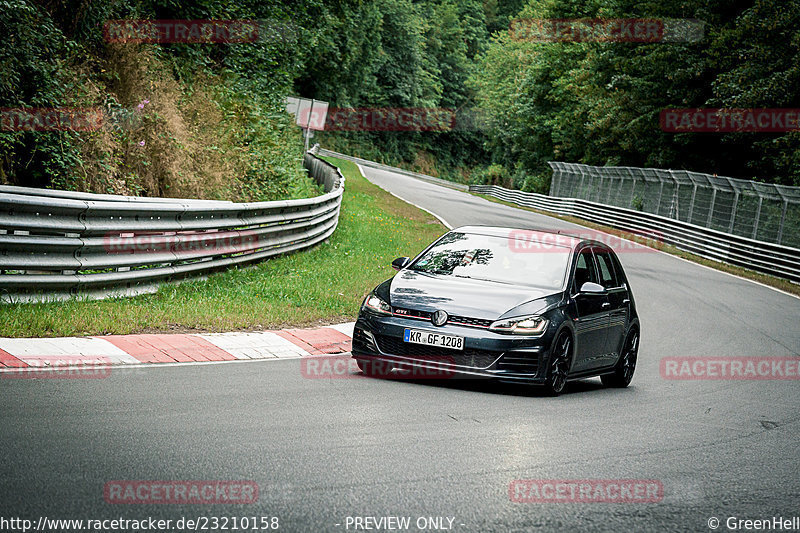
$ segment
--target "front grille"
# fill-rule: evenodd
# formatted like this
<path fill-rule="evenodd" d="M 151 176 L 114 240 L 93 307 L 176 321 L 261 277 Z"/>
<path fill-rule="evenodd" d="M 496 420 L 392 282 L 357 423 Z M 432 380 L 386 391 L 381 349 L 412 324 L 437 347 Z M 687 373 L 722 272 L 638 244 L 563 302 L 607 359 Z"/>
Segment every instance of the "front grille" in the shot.
<path fill-rule="evenodd" d="M 448 323 L 455 323 L 465 326 L 487 328 L 493 321 L 489 320 L 463 316 L 457 315 L 450 315 L 448 319 Z M 405 317 L 426 320 L 430 320 L 433 313 L 426 311 L 403 308 L 394 308 L 393 310 L 395 315 Z"/>
<path fill-rule="evenodd" d="M 429 346 L 405 342 L 400 338 L 383 335 L 375 335 L 380 350 L 387 354 L 412 358 L 422 360 L 428 360 L 434 363 L 463 366 L 479 369 L 487 369 L 497 358 L 500 353 L 483 351 L 473 349 L 455 350 L 445 348 Z"/>
<path fill-rule="evenodd" d="M 478 327 L 488 328 L 493 321 L 489 320 L 454 315 L 449 318 L 448 323 L 457 323 L 463 325 Z"/>
<path fill-rule="evenodd" d="M 539 368 L 539 357 L 536 355 L 527 356 L 518 354 L 507 354 L 498 362 L 497 369 L 520 374 L 536 374 Z"/>

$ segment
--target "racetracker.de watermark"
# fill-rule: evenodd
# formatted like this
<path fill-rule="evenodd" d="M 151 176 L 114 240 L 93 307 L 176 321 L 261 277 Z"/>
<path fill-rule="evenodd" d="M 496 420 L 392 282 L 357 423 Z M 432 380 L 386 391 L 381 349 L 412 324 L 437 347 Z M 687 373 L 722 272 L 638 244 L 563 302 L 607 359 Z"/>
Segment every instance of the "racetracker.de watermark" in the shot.
<path fill-rule="evenodd" d="M 733 108 L 729 109 L 717 108 L 681 108 L 677 109 L 665 109 L 660 112 L 659 120 L 662 131 L 670 133 L 702 132 L 709 133 L 751 132 L 774 133 L 796 131 L 800 130 L 800 108 Z"/>
<path fill-rule="evenodd" d="M 323 128 L 326 131 L 400 131 L 431 132 L 466 131 L 485 129 L 487 122 L 486 112 L 479 109 L 421 108 L 379 108 L 334 108 L 328 109 Z M 309 122 L 309 112 L 313 121 L 315 112 L 309 109 L 305 109 L 300 112 L 297 123 L 304 124 Z"/>
<path fill-rule="evenodd" d="M 79 356 L 40 356 L 24 358 L 24 365 L 5 369 L 0 375 L 0 379 L 98 379 L 110 377 L 112 367 L 110 359 L 103 356 Z"/>
<path fill-rule="evenodd" d="M 399 363 L 391 363 L 379 360 L 365 360 L 366 370 L 373 375 L 379 375 L 399 379 L 419 380 L 428 379 L 438 380 L 453 378 L 454 372 L 447 366 L 455 364 L 455 360 L 448 356 L 423 356 L 416 358 L 424 361 L 421 365 L 410 365 Z M 356 360 L 349 355 L 310 356 L 301 358 L 301 375 L 307 379 L 357 379 L 366 377 L 361 371 Z"/>
<path fill-rule="evenodd" d="M 663 238 L 661 233 L 656 231 L 647 231 L 635 232 L 622 231 L 618 235 L 587 229 L 581 229 L 573 231 L 565 232 L 561 230 L 513 230 L 509 233 L 508 242 L 510 251 L 517 253 L 540 253 L 544 252 L 561 253 L 567 253 L 571 248 L 575 238 L 593 240 L 601 243 L 608 247 L 618 254 L 623 253 L 651 253 L 663 249 Z"/>
<path fill-rule="evenodd" d="M 663 379 L 673 380 L 800 380 L 800 359 L 793 357 L 773 357 L 757 356 L 749 357 L 745 356 L 739 357 L 727 356 L 705 357 L 671 356 L 660 359 L 660 374 Z"/>
<path fill-rule="evenodd" d="M 103 111 L 99 108 L 54 107 L 50 108 L 38 107 L 18 107 L 14 108 L 0 108 L 0 131 L 23 131 L 36 132 L 59 131 L 74 131 L 85 132 L 96 131 L 102 128 L 104 119 Z"/>
<path fill-rule="evenodd" d="M 578 19 L 556 18 L 542 19 L 532 18 L 512 19 L 509 29 L 509 35 L 513 40 L 541 43 L 590 42 L 635 43 L 686 42 L 696 42 L 702 40 L 704 33 L 704 22 L 694 19 L 621 18 L 584 18 Z"/>
<path fill-rule="evenodd" d="M 262 239 L 258 232 L 251 230 L 233 231 L 182 232 L 171 235 L 157 234 L 121 234 L 117 233 L 106 235 L 103 240 L 103 248 L 108 254 L 125 255 L 132 254 L 136 255 L 149 254 L 155 255 L 162 254 L 173 254 L 178 257 L 200 255 L 221 255 L 254 250 L 267 245 Z"/>
<path fill-rule="evenodd" d="M 103 31 L 105 42 L 112 43 L 165 44 L 170 43 L 219 44 L 252 43 L 262 41 L 279 41 L 294 42 L 297 38 L 297 29 L 292 24 L 274 20 L 146 20 L 121 19 L 108 21 L 104 24 Z"/>
<path fill-rule="evenodd" d="M 108 504 L 251 504 L 258 501 L 259 493 L 259 487 L 255 481 L 245 480 L 116 480 L 105 483 L 103 491 L 104 499 Z"/>
<path fill-rule="evenodd" d="M 515 480 L 510 483 L 508 491 L 510 500 L 516 503 L 657 503 L 663 500 L 664 492 L 662 481 L 651 479 L 529 479 L 527 480 Z"/>

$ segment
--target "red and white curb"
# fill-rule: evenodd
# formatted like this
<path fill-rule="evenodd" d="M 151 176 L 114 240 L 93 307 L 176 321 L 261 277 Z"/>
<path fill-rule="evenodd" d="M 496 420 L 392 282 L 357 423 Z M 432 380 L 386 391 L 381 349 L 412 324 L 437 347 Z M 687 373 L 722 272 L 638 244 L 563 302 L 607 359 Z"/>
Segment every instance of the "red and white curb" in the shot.
<path fill-rule="evenodd" d="M 145 334 L 86 337 L 39 338 L 0 338 L 0 372 L 18 372 L 22 369 L 49 368 L 56 366 L 107 365 L 135 365 L 167 363 L 200 363 L 243 360 L 281 359 L 340 354 L 350 351 L 354 322 L 310 329 L 289 329 L 273 331 L 193 334 Z"/>

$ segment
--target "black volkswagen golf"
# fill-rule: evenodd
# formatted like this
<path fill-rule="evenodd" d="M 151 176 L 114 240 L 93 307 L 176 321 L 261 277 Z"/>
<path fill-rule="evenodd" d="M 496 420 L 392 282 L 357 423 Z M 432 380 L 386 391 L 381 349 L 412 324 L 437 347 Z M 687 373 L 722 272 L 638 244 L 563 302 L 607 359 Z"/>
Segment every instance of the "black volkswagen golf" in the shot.
<path fill-rule="evenodd" d="M 553 396 L 563 392 L 568 380 L 598 376 L 607 387 L 626 387 L 632 379 L 636 365 L 640 327 L 633 296 L 625 274 L 615 253 L 602 243 L 558 233 L 468 225 L 446 233 L 415 258 L 397 258 L 391 265 L 400 272 L 374 289 L 364 300 L 354 329 L 352 355 L 365 375 L 386 376 L 395 369 L 437 371 L 445 375 L 482 377 L 511 382 L 541 385 Z"/>

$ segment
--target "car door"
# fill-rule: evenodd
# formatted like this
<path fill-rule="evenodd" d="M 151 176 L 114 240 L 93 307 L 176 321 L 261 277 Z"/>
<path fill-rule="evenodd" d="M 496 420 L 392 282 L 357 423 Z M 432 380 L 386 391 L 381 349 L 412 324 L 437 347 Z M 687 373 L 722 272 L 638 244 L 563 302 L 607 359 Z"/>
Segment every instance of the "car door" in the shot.
<path fill-rule="evenodd" d="M 602 248 L 594 248 L 600 283 L 607 291 L 609 306 L 607 307 L 609 321 L 603 358 L 599 359 L 600 366 L 610 366 L 616 363 L 627 325 L 630 301 L 621 270 L 616 264 L 613 254 L 610 250 Z"/>
<path fill-rule="evenodd" d="M 585 247 L 577 252 L 573 274 L 571 292 L 575 307 L 574 326 L 576 334 L 576 344 L 574 354 L 575 362 L 572 370 L 579 372 L 597 367 L 605 352 L 607 331 L 609 319 L 608 306 L 609 308 L 608 296 L 604 293 L 581 293 L 580 288 L 586 282 L 599 283 L 596 262 L 591 248 Z"/>

